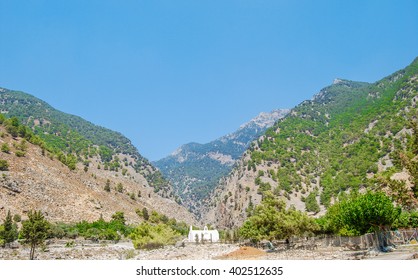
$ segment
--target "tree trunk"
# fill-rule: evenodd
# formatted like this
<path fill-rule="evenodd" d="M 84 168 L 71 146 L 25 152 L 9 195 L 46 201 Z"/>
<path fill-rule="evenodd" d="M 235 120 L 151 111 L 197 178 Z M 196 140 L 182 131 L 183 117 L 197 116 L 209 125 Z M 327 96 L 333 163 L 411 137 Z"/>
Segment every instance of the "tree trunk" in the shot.
<path fill-rule="evenodd" d="M 35 244 L 31 244 L 30 253 L 30 260 L 34 260 L 35 248 L 36 247 Z"/>

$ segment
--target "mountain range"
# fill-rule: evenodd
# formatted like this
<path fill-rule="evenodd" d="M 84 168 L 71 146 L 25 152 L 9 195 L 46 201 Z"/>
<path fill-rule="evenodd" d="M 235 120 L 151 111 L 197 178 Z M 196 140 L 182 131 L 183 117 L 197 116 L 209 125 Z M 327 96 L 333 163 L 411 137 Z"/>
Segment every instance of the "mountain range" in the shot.
<path fill-rule="evenodd" d="M 142 156 L 126 137 L 119 133 L 93 124 L 79 117 L 58 111 L 45 102 L 31 95 L 21 92 L 0 88 L 0 144 L 2 148 L 0 159 L 4 164 L 0 181 L 0 214 L 5 215 L 7 211 L 22 215 L 33 209 L 41 210 L 53 221 L 74 222 L 84 220 L 92 221 L 101 218 L 110 219 L 111 215 L 118 211 L 124 212 L 129 222 L 141 220 L 136 211 L 145 208 L 194 224 L 195 218 L 182 206 L 177 203 L 171 185 L 149 161 Z"/>
<path fill-rule="evenodd" d="M 25 216 L 30 209 L 42 210 L 49 220 L 70 222 L 84 220 L 108 219 L 117 211 L 124 212 L 128 222 L 143 221 L 137 211 L 146 208 L 189 223 L 197 223 L 195 216 L 203 224 L 211 224 L 220 228 L 235 228 L 241 226 L 266 194 L 285 200 L 288 206 L 308 212 L 311 216 L 320 216 L 332 205 L 352 191 L 383 190 L 399 205 L 406 209 L 416 209 L 418 202 L 418 115 L 418 57 L 409 66 L 374 83 L 369 83 L 338 79 L 291 110 L 279 110 L 262 114 L 240 127 L 237 131 L 206 144 L 191 143 L 182 146 L 171 155 L 154 163 L 158 169 L 142 156 L 126 137 L 119 133 L 93 124 L 79 117 L 58 111 L 40 99 L 22 92 L 0 88 L 0 216 L 5 217 L 7 210 Z"/>
<path fill-rule="evenodd" d="M 287 109 L 279 109 L 268 113 L 261 113 L 257 116 L 241 126 L 234 132 L 215 140 L 205 144 L 193 143 L 185 144 L 179 148 L 170 155 L 160 160 L 153 163 L 172 184 L 175 192 L 181 198 L 184 205 L 199 217 L 200 213 L 201 203 L 213 189 L 217 186 L 219 179 L 228 174 L 232 169 L 235 163 L 249 146 L 252 141 L 261 135 L 278 120 L 286 115 L 290 111 Z"/>
<path fill-rule="evenodd" d="M 418 152 L 412 148 L 412 143 L 418 142 L 417 108 L 418 94 L 418 57 L 408 67 L 374 83 L 356 82 L 337 78 L 333 84 L 323 89 L 310 100 L 306 100 L 291 110 L 289 114 L 266 131 L 244 154 L 232 172 L 225 178 L 203 204 L 207 206 L 203 218 L 206 222 L 220 227 L 229 228 L 240 226 L 268 191 L 278 198 L 284 198 L 288 205 L 315 215 L 322 215 L 327 208 L 349 191 L 384 190 L 397 203 L 407 208 L 417 207 L 418 187 Z"/>

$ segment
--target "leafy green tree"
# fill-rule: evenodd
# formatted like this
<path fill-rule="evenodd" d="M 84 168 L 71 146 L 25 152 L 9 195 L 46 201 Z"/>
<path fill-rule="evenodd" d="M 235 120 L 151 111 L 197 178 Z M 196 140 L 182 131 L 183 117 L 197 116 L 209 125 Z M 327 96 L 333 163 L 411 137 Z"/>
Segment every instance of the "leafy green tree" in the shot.
<path fill-rule="evenodd" d="M 19 127 L 20 124 L 18 119 L 17 117 L 13 117 L 9 119 L 9 124 L 12 126 L 17 127 L 15 128 Z"/>
<path fill-rule="evenodd" d="M 49 222 L 45 219 L 41 211 L 32 211 L 32 210 L 28 212 L 28 220 L 23 221 L 22 226 L 21 235 L 23 239 L 22 242 L 24 244 L 28 244 L 30 247 L 30 260 L 34 260 L 35 250 L 37 246 L 43 245 L 48 235 L 49 226 Z"/>
<path fill-rule="evenodd" d="M 118 212 L 120 211 L 116 212 L 112 215 L 112 221 L 118 222 L 122 224 L 123 225 L 125 224 L 126 220 L 124 216 L 124 212 Z"/>
<path fill-rule="evenodd" d="M 257 242 L 263 239 L 271 240 L 288 238 L 294 236 L 299 236 L 312 233 L 319 228 L 313 219 L 309 217 L 304 213 L 293 208 L 286 209 L 286 203 L 282 200 L 277 200 L 271 192 L 267 191 L 261 204 L 256 207 L 251 216 L 244 223 L 239 232 L 242 237 L 252 240 L 252 242 Z"/>
<path fill-rule="evenodd" d="M 306 211 L 311 212 L 313 212 L 318 213 L 320 210 L 319 204 L 318 204 L 316 199 L 317 193 L 318 192 L 312 192 L 307 196 L 305 201 Z"/>
<path fill-rule="evenodd" d="M 75 170 L 76 168 L 77 161 L 77 157 L 72 154 L 68 154 L 66 160 L 66 164 L 70 170 Z"/>
<path fill-rule="evenodd" d="M 110 162 L 112 159 L 112 150 L 105 146 L 100 146 L 99 150 L 99 154 L 103 162 Z"/>
<path fill-rule="evenodd" d="M 364 194 L 353 194 L 348 198 L 331 206 L 328 210 L 325 219 L 329 220 L 323 223 L 325 227 L 338 234 L 343 235 L 361 235 L 373 231 L 388 228 L 397 220 L 401 212 L 400 207 L 395 207 L 389 197 L 382 192 L 370 192 L 370 191 Z"/>
<path fill-rule="evenodd" d="M 4 221 L 3 226 L 3 230 L 4 231 L 0 232 L 1 237 L 2 238 L 4 243 L 3 246 L 5 246 L 10 243 L 14 241 L 18 238 L 18 232 L 16 224 L 14 224 L 12 220 L 12 216 L 9 210 Z"/>
<path fill-rule="evenodd" d="M 19 133 L 18 129 L 19 125 L 19 120 L 15 117 L 13 117 L 5 121 L 6 123 L 6 129 L 9 134 L 14 138 L 18 137 Z"/>
<path fill-rule="evenodd" d="M 164 224 L 152 225 L 146 222 L 144 222 L 134 229 L 130 236 L 134 245 L 135 249 L 151 249 L 163 247 L 166 245 L 174 244 L 180 236 L 177 232 L 172 229 L 169 225 Z"/>

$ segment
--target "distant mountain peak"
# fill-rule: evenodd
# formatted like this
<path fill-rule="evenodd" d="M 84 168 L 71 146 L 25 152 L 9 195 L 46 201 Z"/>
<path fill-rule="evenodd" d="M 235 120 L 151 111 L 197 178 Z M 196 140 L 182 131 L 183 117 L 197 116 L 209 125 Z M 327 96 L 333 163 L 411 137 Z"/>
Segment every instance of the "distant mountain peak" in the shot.
<path fill-rule="evenodd" d="M 184 203 L 194 212 L 198 215 L 201 202 L 212 190 L 216 185 L 221 177 L 229 173 L 233 166 L 250 144 L 254 140 L 268 128 L 274 125 L 275 122 L 286 115 L 291 110 L 285 109 L 279 109 L 268 113 L 263 112 L 248 122 L 240 126 L 238 130 L 227 135 L 205 144 L 191 143 L 183 145 L 177 149 L 168 156 L 154 163 L 166 177 L 170 179 L 176 191 L 182 198 Z"/>
<path fill-rule="evenodd" d="M 241 129 L 252 125 L 256 125 L 261 128 L 264 128 L 272 126 L 277 120 L 287 114 L 291 110 L 287 109 L 277 109 L 270 112 L 262 112 L 254 118 L 249 121 L 249 122 L 243 124 L 238 128 Z"/>

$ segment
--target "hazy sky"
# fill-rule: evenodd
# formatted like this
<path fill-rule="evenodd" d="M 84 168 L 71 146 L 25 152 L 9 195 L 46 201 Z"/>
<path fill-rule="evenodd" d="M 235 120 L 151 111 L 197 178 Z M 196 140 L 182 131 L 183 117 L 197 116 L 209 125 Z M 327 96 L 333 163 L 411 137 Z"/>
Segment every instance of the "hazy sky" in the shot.
<path fill-rule="evenodd" d="M 206 0 L 64 1 L 38 1 L 0 0 L 0 87 L 24 91 L 44 100 L 61 111 L 78 115 L 92 122 L 123 133 L 138 147 L 140 153 L 154 161 L 168 154 L 180 145 L 193 141 L 204 143 L 233 131 L 260 112 L 281 108 L 290 108 L 311 97 L 336 78 L 373 82 L 406 66 L 418 55 L 418 1 L 354 1 Z"/>

